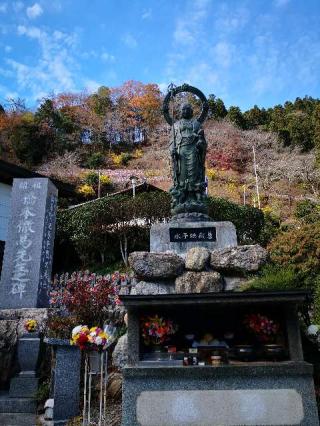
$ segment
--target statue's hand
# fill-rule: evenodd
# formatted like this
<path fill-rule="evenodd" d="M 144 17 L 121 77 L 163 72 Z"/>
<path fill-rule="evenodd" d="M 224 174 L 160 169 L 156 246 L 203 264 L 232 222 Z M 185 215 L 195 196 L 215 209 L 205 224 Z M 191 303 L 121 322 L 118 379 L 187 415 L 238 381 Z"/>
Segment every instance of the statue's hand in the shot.
<path fill-rule="evenodd" d="M 197 150 L 201 150 L 203 147 L 203 142 L 200 138 L 196 143 L 196 148 Z"/>

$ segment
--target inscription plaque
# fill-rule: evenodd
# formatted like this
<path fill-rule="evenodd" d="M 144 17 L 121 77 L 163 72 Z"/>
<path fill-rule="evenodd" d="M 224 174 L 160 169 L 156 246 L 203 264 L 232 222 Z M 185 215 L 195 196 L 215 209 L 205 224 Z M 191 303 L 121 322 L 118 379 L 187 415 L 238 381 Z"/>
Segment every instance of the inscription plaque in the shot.
<path fill-rule="evenodd" d="M 194 242 L 205 241 L 216 241 L 216 227 L 204 227 L 202 228 L 169 228 L 170 242 L 189 242 L 196 241 Z"/>

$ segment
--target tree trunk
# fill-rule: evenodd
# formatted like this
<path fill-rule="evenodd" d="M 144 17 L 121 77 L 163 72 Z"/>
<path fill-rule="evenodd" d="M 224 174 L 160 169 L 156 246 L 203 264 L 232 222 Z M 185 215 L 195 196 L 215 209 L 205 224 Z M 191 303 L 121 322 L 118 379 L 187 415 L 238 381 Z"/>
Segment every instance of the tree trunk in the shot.
<path fill-rule="evenodd" d="M 125 234 L 123 238 L 124 240 L 123 242 L 121 236 L 120 239 L 120 249 L 123 261 L 126 267 L 127 265 L 128 267 L 128 244 L 127 237 Z"/>

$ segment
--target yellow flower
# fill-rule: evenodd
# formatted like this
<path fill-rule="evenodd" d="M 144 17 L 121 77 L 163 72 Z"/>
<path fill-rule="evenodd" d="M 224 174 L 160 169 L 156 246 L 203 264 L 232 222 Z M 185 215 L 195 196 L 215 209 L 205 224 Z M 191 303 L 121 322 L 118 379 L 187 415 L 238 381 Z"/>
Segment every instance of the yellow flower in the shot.
<path fill-rule="evenodd" d="M 134 158 L 135 158 L 137 159 L 142 157 L 143 155 L 143 151 L 140 149 L 136 149 L 134 153 Z"/>
<path fill-rule="evenodd" d="M 90 330 L 90 332 L 95 332 L 98 327 L 96 325 L 95 327 L 91 327 Z"/>
<path fill-rule="evenodd" d="M 111 157 L 113 162 L 116 166 L 120 166 L 121 165 L 123 161 L 123 157 L 124 157 L 122 153 L 118 155 L 116 154 L 112 154 Z"/>
<path fill-rule="evenodd" d="M 77 192 L 85 196 L 86 197 L 93 196 L 95 195 L 95 191 L 94 191 L 93 187 L 87 184 L 83 184 L 85 185 L 82 185 L 77 188 Z"/>
<path fill-rule="evenodd" d="M 212 180 L 215 180 L 217 178 L 217 174 L 216 170 L 215 170 L 212 168 L 207 168 L 206 173 L 208 178 Z"/>
<path fill-rule="evenodd" d="M 100 178 L 100 183 L 103 185 L 110 185 L 112 182 L 110 176 L 106 175 L 101 175 Z"/>

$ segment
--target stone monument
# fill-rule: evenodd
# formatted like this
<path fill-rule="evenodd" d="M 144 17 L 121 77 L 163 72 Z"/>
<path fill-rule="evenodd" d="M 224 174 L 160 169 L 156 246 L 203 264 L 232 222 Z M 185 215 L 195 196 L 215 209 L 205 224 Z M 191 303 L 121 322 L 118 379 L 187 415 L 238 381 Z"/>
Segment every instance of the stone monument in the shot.
<path fill-rule="evenodd" d="M 164 116 L 167 122 L 172 128 L 169 146 L 172 169 L 173 185 L 170 191 L 172 198 L 171 208 L 172 218 L 168 224 L 157 224 L 152 226 L 150 233 L 150 252 L 163 252 L 172 251 L 184 257 L 187 251 L 191 248 L 197 246 L 213 249 L 237 246 L 237 239 L 235 227 L 231 222 L 214 222 L 207 214 L 207 202 L 205 172 L 205 161 L 207 145 L 202 124 L 206 118 L 208 111 L 208 102 L 203 93 L 197 88 L 185 84 L 178 87 L 171 87 L 164 100 L 163 109 Z M 187 92 L 198 96 L 202 104 L 201 114 L 197 118 L 193 118 L 193 109 L 189 103 L 182 104 L 179 121 L 174 122 L 173 112 L 169 112 L 169 103 L 174 101 L 175 96 L 182 92 Z"/>
<path fill-rule="evenodd" d="M 0 287 L 0 309 L 12 309 L 42 307 L 48 307 L 48 292 L 51 279 L 51 275 L 55 229 L 55 223 L 57 203 L 57 189 L 48 178 L 34 178 L 32 179 L 14 179 L 12 193 L 11 216 L 8 231 L 8 238 L 5 247 L 3 266 Z"/>

